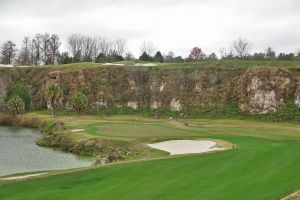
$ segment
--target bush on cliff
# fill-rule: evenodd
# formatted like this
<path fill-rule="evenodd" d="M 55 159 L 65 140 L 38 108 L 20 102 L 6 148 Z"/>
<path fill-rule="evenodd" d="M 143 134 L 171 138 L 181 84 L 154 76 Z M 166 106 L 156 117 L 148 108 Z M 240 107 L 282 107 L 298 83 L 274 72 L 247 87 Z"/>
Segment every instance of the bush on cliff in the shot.
<path fill-rule="evenodd" d="M 78 114 L 84 111 L 88 106 L 88 98 L 83 93 L 79 92 L 75 93 L 71 98 L 71 104 L 73 108 Z"/>
<path fill-rule="evenodd" d="M 14 95 L 14 96 L 10 98 L 7 104 L 7 107 L 10 112 L 14 115 L 15 115 L 15 116 L 20 114 L 24 112 L 25 110 L 25 104 L 23 100 L 17 95 Z"/>
<path fill-rule="evenodd" d="M 24 101 L 25 105 L 25 109 L 28 110 L 30 109 L 30 103 L 31 105 L 30 98 L 30 94 L 28 86 L 25 83 L 21 82 L 22 83 L 18 83 L 15 85 L 10 86 L 10 87 L 7 94 L 8 98 L 9 99 L 14 96 L 16 95 L 18 96 Z"/>

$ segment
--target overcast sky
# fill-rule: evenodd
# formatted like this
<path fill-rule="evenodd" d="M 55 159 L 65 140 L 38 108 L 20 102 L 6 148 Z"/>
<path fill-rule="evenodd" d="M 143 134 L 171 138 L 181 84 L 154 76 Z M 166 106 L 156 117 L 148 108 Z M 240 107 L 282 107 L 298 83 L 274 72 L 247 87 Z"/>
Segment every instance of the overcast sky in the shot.
<path fill-rule="evenodd" d="M 212 52 L 218 52 L 220 46 L 228 47 L 234 39 L 240 36 L 248 39 L 252 43 L 253 52 L 266 49 L 270 45 L 278 52 L 294 52 L 300 49 L 300 0 L 294 0 L 169 0 L 53 0 L 0 0 L 0 41 L 13 40 L 19 45 L 24 36 L 32 36 L 36 33 L 57 33 L 64 42 L 66 37 L 72 33 L 78 33 L 90 35 L 101 35 L 112 38 L 125 38 L 128 42 L 128 47 L 136 56 L 139 52 L 139 47 L 143 41 L 151 41 L 160 50 L 165 53 L 171 50 L 178 54 L 186 56 L 192 47 L 199 46 L 208 54 Z"/>

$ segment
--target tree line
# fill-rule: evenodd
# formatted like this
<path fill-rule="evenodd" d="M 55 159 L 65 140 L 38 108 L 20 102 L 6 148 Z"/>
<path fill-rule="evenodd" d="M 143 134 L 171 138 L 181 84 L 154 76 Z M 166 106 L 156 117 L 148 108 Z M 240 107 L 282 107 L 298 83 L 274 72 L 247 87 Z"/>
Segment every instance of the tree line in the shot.
<path fill-rule="evenodd" d="M 96 62 L 98 63 L 113 62 L 128 60 L 137 60 L 152 62 L 188 62 L 208 60 L 285 60 L 289 61 L 300 60 L 300 51 L 296 53 L 282 53 L 276 54 L 272 47 L 268 47 L 265 51 L 261 52 L 251 53 L 251 44 L 248 40 L 241 38 L 234 40 L 229 48 L 220 47 L 218 57 L 216 53 L 205 54 L 200 47 L 194 47 L 190 52 L 189 56 L 185 58 L 181 56 L 177 56 L 171 51 L 164 55 L 159 51 L 156 48 L 152 42 L 143 42 L 140 48 L 141 56 L 135 58 L 128 48 L 126 40 L 121 38 L 111 40 L 107 38 L 99 36 L 89 36 L 78 34 L 72 34 L 67 37 L 66 43 L 67 51 L 63 52 L 60 51 L 62 42 L 57 34 L 46 34 L 37 34 L 32 38 L 24 37 L 20 50 L 17 46 L 16 43 L 10 40 L 5 42 L 1 45 L 1 49 L 0 60 L 2 64 L 13 64 L 30 66 L 43 65 L 63 64 L 85 62 Z"/>

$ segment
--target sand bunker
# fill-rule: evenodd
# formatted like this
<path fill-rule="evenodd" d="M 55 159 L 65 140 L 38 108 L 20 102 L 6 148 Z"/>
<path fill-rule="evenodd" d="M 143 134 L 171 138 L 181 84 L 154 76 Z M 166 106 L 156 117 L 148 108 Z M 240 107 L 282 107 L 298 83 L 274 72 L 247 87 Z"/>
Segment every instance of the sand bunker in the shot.
<path fill-rule="evenodd" d="M 107 63 L 103 64 L 103 66 L 124 66 L 124 64 L 110 63 Z"/>
<path fill-rule="evenodd" d="M 190 154 L 191 153 L 201 153 L 215 151 L 224 150 L 224 148 L 220 148 L 216 147 L 215 148 L 216 142 L 212 141 L 207 141 L 201 140 L 203 141 L 191 140 L 170 140 L 172 141 L 168 141 L 152 144 L 148 144 L 149 147 L 165 151 L 170 153 L 170 155 Z"/>
<path fill-rule="evenodd" d="M 141 63 L 137 63 L 133 66 L 142 66 L 149 67 L 153 67 L 157 66 L 157 64 L 151 63 L 147 63 L 145 64 Z"/>
<path fill-rule="evenodd" d="M 16 180 L 25 179 L 30 177 L 34 177 L 43 175 L 48 174 L 48 172 L 46 173 L 32 174 L 28 175 L 18 176 L 9 177 L 0 179 L 1 180 Z"/>
<path fill-rule="evenodd" d="M 72 133 L 81 132 L 85 131 L 85 129 L 75 129 L 71 131 Z"/>

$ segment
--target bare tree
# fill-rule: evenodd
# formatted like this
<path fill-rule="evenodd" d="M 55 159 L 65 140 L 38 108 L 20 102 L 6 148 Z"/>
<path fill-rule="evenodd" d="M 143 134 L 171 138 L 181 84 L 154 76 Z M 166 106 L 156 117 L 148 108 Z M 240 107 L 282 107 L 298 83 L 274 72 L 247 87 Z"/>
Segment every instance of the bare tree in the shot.
<path fill-rule="evenodd" d="M 250 50 L 251 50 L 251 46 L 249 42 L 247 40 L 240 37 L 239 38 L 232 42 L 232 47 L 235 52 L 240 59 L 244 59 L 244 57 L 248 55 Z"/>
<path fill-rule="evenodd" d="M 85 37 L 79 34 L 73 34 L 71 35 L 67 38 L 67 45 L 69 50 L 73 57 L 75 57 L 78 53 L 78 52 L 82 51 L 83 42 L 84 38 Z"/>
<path fill-rule="evenodd" d="M 156 49 L 153 43 L 144 41 L 140 48 L 140 50 L 141 54 L 145 52 L 147 54 L 151 56 L 155 51 Z"/>
<path fill-rule="evenodd" d="M 119 38 L 115 40 L 114 39 L 113 44 L 114 52 L 118 55 L 120 56 L 124 56 L 124 54 L 126 50 L 126 40 L 124 39 Z"/>
<path fill-rule="evenodd" d="M 10 40 L 6 42 L 2 45 L 1 49 L 1 53 L 2 61 L 0 61 L 4 64 L 13 64 L 16 54 L 17 49 L 16 48 L 16 44 L 12 41 Z"/>
<path fill-rule="evenodd" d="M 83 39 L 82 49 L 81 53 L 82 51 L 82 56 L 85 61 L 92 61 L 93 59 L 94 54 L 95 56 L 94 50 L 95 52 L 96 42 L 96 38 L 93 38 L 89 36 L 84 36 Z"/>
<path fill-rule="evenodd" d="M 125 55 L 125 60 L 134 60 L 134 57 L 132 53 L 131 52 L 127 52 Z"/>
<path fill-rule="evenodd" d="M 225 47 L 220 47 L 219 52 L 221 59 L 223 59 L 227 57 L 228 55 L 227 51 Z"/>
<path fill-rule="evenodd" d="M 274 50 L 273 51 L 272 47 L 268 47 L 266 50 L 266 54 L 264 55 L 266 55 L 266 59 L 271 60 L 275 59 L 276 58 L 276 54 Z"/>
<path fill-rule="evenodd" d="M 52 34 L 50 38 L 49 48 L 50 50 L 50 54 L 49 52 L 51 59 L 51 63 L 49 64 L 54 64 L 58 63 L 59 56 L 60 52 L 59 54 L 59 48 L 61 44 L 59 40 L 59 36 L 55 34 Z"/>
<path fill-rule="evenodd" d="M 44 33 L 46 34 L 42 35 L 42 43 L 41 47 L 42 53 L 42 60 L 46 65 L 51 64 L 50 46 L 50 35 L 48 33 Z"/>
<path fill-rule="evenodd" d="M 29 37 L 24 37 L 21 50 L 19 54 L 19 63 L 23 65 L 30 65 L 31 63 L 31 41 Z"/>
<path fill-rule="evenodd" d="M 97 42 L 98 52 L 97 51 L 98 55 L 101 53 L 105 55 L 108 55 L 111 48 L 111 43 L 108 39 L 103 37 L 99 37 Z"/>
<path fill-rule="evenodd" d="M 42 39 L 42 35 L 40 34 L 36 34 L 32 41 L 31 50 L 33 55 L 32 60 L 33 65 L 39 65 L 41 60 L 41 53 Z"/>

